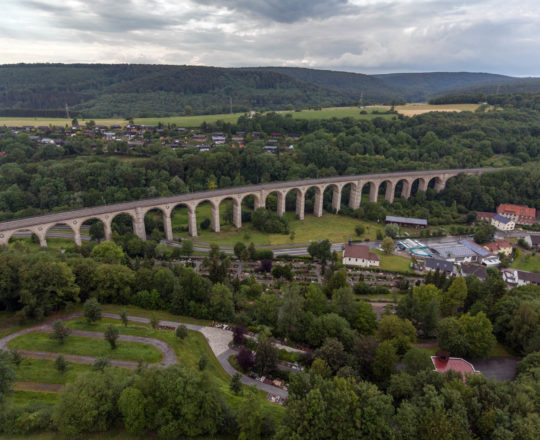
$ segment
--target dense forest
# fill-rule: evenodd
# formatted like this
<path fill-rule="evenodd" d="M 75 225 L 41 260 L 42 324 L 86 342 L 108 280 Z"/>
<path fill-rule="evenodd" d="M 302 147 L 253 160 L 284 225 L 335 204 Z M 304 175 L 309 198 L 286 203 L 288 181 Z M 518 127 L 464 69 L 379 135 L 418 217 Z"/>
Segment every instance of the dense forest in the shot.
<path fill-rule="evenodd" d="M 67 103 L 74 113 L 87 118 L 122 117 L 156 117 L 186 113 L 186 108 L 198 114 L 227 113 L 231 108 L 235 112 L 258 110 L 276 110 L 366 104 L 388 104 L 405 100 L 420 101 L 445 93 L 471 87 L 489 86 L 487 93 L 495 93 L 491 85 L 521 84 L 525 80 L 500 75 L 467 73 L 436 73 L 369 75 L 355 73 L 284 67 L 229 68 L 159 65 L 18 64 L 0 66 L 0 116 L 45 116 L 58 115 Z M 526 89 L 519 88 L 514 91 L 539 91 L 537 82 L 530 80 Z"/>
<path fill-rule="evenodd" d="M 401 297 L 396 314 L 384 314 L 378 322 L 369 302 L 355 296 L 367 290 L 363 281 L 351 288 L 340 264 L 332 256 L 322 284 L 282 284 L 279 294 L 250 278 L 240 281 L 229 274 L 230 259 L 215 246 L 203 262 L 209 275 L 201 275 L 184 265 L 162 261 L 157 264 L 148 246 L 156 248 L 156 242 L 143 242 L 132 234 L 115 235 L 116 242 L 90 243 L 81 248 L 69 248 L 62 254 L 50 250 L 34 251 L 21 244 L 0 254 L 0 309 L 16 310 L 23 322 L 68 310 L 78 303 L 123 304 L 234 323 L 240 346 L 237 358 L 247 368 L 289 380 L 289 398 L 282 421 L 265 412 L 249 390 L 244 391 L 243 400 L 233 409 L 205 372 L 177 365 L 165 369 L 140 366 L 129 379 L 105 366 L 95 366 L 94 371 L 80 376 L 62 392 L 56 404 L 38 402 L 10 407 L 0 403 L 0 433 L 23 434 L 44 430 L 56 430 L 72 438 L 83 433 L 122 427 L 134 434 L 156 433 L 162 439 L 201 435 L 238 434 L 240 439 L 276 438 L 327 439 L 343 438 L 418 439 L 438 438 L 453 439 L 536 439 L 540 431 L 538 380 L 540 337 L 537 320 L 540 315 L 539 287 L 527 286 L 508 290 L 497 271 L 490 270 L 488 279 L 482 282 L 474 277 L 449 279 L 437 272 L 413 286 L 406 282 L 400 283 Z M 466 385 L 460 375 L 435 373 L 428 353 L 414 344 L 420 334 L 428 338 L 436 328 L 439 347 L 470 359 L 486 357 L 497 341 L 525 358 L 520 362 L 516 381 L 496 382 L 481 376 L 468 377 Z M 271 336 L 312 348 L 300 360 L 306 372 L 297 374 L 278 371 Z M 0 401 L 9 396 L 13 378 L 12 354 L 0 352 Z M 247 327 L 268 334 L 256 343 L 243 339 Z M 147 250 L 134 259 L 133 245 L 137 240 Z"/>

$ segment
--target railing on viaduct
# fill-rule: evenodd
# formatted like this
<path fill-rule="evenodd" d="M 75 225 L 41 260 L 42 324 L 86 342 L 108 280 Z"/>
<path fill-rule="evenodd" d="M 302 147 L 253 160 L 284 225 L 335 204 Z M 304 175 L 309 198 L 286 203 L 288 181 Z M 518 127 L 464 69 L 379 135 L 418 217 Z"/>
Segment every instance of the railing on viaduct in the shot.
<path fill-rule="evenodd" d="M 81 225 L 88 220 L 96 219 L 103 222 L 106 240 L 112 239 L 112 221 L 117 215 L 128 214 L 132 217 L 134 233 L 142 239 L 146 239 L 144 216 L 151 210 L 159 210 L 163 213 L 165 235 L 168 240 L 173 240 L 171 217 L 172 210 L 179 205 L 187 206 L 189 234 L 197 237 L 196 207 L 203 202 L 209 202 L 211 206 L 211 216 L 212 230 L 220 232 L 220 203 L 227 199 L 232 199 L 233 207 L 233 222 L 236 228 L 241 228 L 242 224 L 241 208 L 243 198 L 253 195 L 255 208 L 266 206 L 267 195 L 277 192 L 277 212 L 280 217 L 284 214 L 286 196 L 291 191 L 296 191 L 296 214 L 300 221 L 304 219 L 305 195 L 309 189 L 315 188 L 314 216 L 322 216 L 324 191 L 329 187 L 333 188 L 332 209 L 336 212 L 340 210 L 342 190 L 350 184 L 349 206 L 353 209 L 359 208 L 364 186 L 369 185 L 369 201 L 377 202 L 380 187 L 384 185 L 385 199 L 392 204 L 394 200 L 396 186 L 402 181 L 401 197 L 409 199 L 414 182 L 418 181 L 418 191 L 426 191 L 433 179 L 435 191 L 443 190 L 448 179 L 462 173 L 472 175 L 496 170 L 492 168 L 476 168 L 468 169 L 414 171 L 343 176 L 305 180 L 279 182 L 214 190 L 100 206 L 15 220 L 0 223 L 0 245 L 6 245 L 13 234 L 23 231 L 34 233 L 39 239 L 41 246 L 47 246 L 46 233 L 57 224 L 64 224 L 71 228 L 77 245 L 81 245 Z"/>

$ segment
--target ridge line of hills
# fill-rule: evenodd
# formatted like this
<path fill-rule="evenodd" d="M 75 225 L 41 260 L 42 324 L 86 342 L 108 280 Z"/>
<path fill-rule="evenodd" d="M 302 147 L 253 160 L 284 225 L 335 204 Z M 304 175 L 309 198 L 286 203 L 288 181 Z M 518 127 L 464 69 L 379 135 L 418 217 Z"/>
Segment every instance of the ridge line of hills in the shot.
<path fill-rule="evenodd" d="M 63 108 L 68 105 L 74 114 L 93 118 L 163 116 L 193 113 L 206 114 L 255 110 L 275 110 L 352 105 L 385 104 L 405 102 L 420 102 L 443 95 L 511 93 L 540 93 L 540 78 L 520 78 L 488 73 L 454 72 L 398 73 L 369 75 L 359 73 L 292 67 L 255 67 L 233 68 L 179 65 L 111 64 L 12 64 L 0 66 L 0 116 L 33 116 L 63 114 Z"/>

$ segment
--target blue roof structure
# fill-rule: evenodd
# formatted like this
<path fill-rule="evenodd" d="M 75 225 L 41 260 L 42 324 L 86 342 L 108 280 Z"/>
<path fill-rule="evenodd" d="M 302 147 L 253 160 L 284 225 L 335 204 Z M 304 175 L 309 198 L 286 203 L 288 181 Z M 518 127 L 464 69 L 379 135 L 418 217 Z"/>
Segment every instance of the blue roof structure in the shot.
<path fill-rule="evenodd" d="M 494 216 L 493 219 L 494 220 L 504 224 L 507 224 L 512 221 L 510 218 L 503 216 L 499 214 L 498 214 Z"/>
<path fill-rule="evenodd" d="M 490 252 L 489 252 L 480 246 L 466 239 L 463 239 L 458 242 L 461 244 L 472 250 L 474 252 L 482 257 L 486 257 L 490 255 Z"/>
<path fill-rule="evenodd" d="M 428 224 L 427 219 L 410 218 L 394 216 L 386 216 L 385 222 L 386 220 L 387 224 L 388 222 L 397 223 L 405 223 L 412 224 L 420 226 L 427 226 Z"/>

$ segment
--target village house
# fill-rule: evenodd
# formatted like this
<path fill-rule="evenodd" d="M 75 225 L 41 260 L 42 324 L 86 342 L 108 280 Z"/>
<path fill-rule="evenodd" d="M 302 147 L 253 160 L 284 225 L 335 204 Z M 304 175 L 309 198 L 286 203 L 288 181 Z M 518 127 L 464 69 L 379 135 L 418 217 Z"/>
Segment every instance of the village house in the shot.
<path fill-rule="evenodd" d="M 508 285 L 513 286 L 522 286 L 530 284 L 540 285 L 540 274 L 508 268 L 501 271 L 503 279 Z"/>
<path fill-rule="evenodd" d="M 505 231 L 511 231 L 515 229 L 515 221 L 508 217 L 497 214 L 491 220 L 491 224 L 497 228 L 498 230 Z"/>
<path fill-rule="evenodd" d="M 483 282 L 486 278 L 487 280 L 488 273 L 486 267 L 478 265 L 470 264 L 462 264 L 460 267 L 462 275 L 465 277 L 468 276 L 474 276 Z"/>
<path fill-rule="evenodd" d="M 539 250 L 540 248 L 540 235 L 534 235 L 532 234 L 525 237 L 525 240 L 533 250 Z"/>
<path fill-rule="evenodd" d="M 529 225 L 533 224 L 536 220 L 536 212 L 535 208 L 531 208 L 524 205 L 502 204 L 497 207 L 497 214 L 509 218 L 514 221 L 515 224 L 520 224 Z"/>
<path fill-rule="evenodd" d="M 424 267 L 426 271 L 430 272 L 434 271 L 439 270 L 439 272 L 443 272 L 449 275 L 454 275 L 456 272 L 455 267 L 453 263 L 445 260 L 434 258 L 424 258 Z"/>
<path fill-rule="evenodd" d="M 498 213 L 476 211 L 478 212 L 476 212 L 478 222 L 479 221 L 484 221 L 491 222 L 491 219 Z"/>
<path fill-rule="evenodd" d="M 380 258 L 377 254 L 370 252 L 370 247 L 363 245 L 347 244 L 344 250 L 342 262 L 344 265 L 364 267 L 380 267 Z"/>
<path fill-rule="evenodd" d="M 509 256 L 512 254 L 512 250 L 513 250 L 512 246 L 508 241 L 501 239 L 494 242 L 487 243 L 482 247 L 488 251 L 495 254 L 499 254 L 501 253 L 505 255 L 505 256 Z"/>

